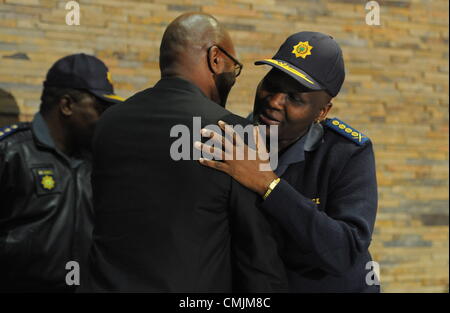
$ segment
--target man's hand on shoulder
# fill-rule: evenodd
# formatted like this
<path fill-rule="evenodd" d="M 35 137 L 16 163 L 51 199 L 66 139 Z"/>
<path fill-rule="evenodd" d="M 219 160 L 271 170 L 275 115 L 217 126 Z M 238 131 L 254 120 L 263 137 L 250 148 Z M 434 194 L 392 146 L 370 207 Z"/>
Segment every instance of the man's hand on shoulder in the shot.
<path fill-rule="evenodd" d="M 253 134 L 256 145 L 255 150 L 246 144 L 242 138 L 235 131 L 233 127 L 220 120 L 217 125 L 224 131 L 224 136 L 213 131 L 202 128 L 202 136 L 210 139 L 205 143 L 195 142 L 194 147 L 202 151 L 204 155 L 211 156 L 212 159 L 202 158 L 198 161 L 203 165 L 224 172 L 246 187 L 262 196 L 266 193 L 269 186 L 277 177 L 273 171 L 265 171 L 260 169 L 269 166 L 269 161 L 267 149 L 258 127 L 253 127 Z"/>

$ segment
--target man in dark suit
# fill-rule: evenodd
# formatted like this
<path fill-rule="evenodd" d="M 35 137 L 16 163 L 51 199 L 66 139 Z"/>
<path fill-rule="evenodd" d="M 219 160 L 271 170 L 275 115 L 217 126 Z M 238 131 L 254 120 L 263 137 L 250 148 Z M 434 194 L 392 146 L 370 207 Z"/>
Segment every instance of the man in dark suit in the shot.
<path fill-rule="evenodd" d="M 170 152 L 176 139 L 170 137 L 178 125 L 194 137 L 193 117 L 201 117 L 201 127 L 224 120 L 230 123 L 248 123 L 223 108 L 228 94 L 243 66 L 235 58 L 234 47 L 228 34 L 213 16 L 202 14 L 185 14 L 173 21 L 166 30 L 161 43 L 160 58 L 161 80 L 153 87 L 138 93 L 121 105 L 111 109 L 99 122 L 94 139 L 94 171 L 92 180 L 94 195 L 95 221 L 89 273 L 83 283 L 81 291 L 184 292 L 268 292 L 284 290 L 286 284 L 284 271 L 270 227 L 262 213 L 256 206 L 257 196 L 226 175 L 202 166 L 195 159 L 175 161 Z M 191 139 L 189 155 L 194 153 Z"/>

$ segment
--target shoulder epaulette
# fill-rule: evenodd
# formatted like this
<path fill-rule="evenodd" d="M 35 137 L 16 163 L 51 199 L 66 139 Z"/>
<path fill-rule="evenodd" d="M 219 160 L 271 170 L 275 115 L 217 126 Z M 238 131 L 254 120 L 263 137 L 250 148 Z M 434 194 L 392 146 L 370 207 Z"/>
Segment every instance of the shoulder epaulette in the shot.
<path fill-rule="evenodd" d="M 330 118 L 332 119 L 327 119 L 324 124 L 326 126 L 337 133 L 354 142 L 359 145 L 363 145 L 370 140 L 369 138 L 362 133 L 357 130 L 353 128 L 347 124 L 336 118 Z"/>
<path fill-rule="evenodd" d="M 17 123 L 6 127 L 0 128 L 0 140 L 2 140 L 10 135 L 22 130 L 28 129 L 29 127 L 29 123 Z"/>

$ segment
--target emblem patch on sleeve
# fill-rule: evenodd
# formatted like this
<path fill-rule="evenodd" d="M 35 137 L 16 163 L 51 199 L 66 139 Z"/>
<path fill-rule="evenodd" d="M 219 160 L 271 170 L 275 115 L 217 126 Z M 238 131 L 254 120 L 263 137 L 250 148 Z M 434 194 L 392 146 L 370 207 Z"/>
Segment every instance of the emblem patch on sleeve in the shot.
<path fill-rule="evenodd" d="M 53 173 L 46 175 L 42 177 L 41 184 L 44 189 L 50 190 L 54 189 L 55 185 L 55 182 L 53 178 Z"/>
<path fill-rule="evenodd" d="M 33 168 L 33 173 L 35 177 L 36 183 L 37 194 L 41 195 L 50 193 L 57 192 L 59 188 L 57 188 L 58 186 L 54 169 L 52 166 Z"/>

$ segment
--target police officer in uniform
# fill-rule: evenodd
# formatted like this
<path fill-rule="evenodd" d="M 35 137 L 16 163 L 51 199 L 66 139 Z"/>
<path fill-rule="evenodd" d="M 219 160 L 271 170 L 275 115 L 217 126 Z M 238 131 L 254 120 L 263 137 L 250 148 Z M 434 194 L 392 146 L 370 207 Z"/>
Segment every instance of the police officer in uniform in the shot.
<path fill-rule="evenodd" d="M 371 141 L 362 133 L 337 118 L 326 118 L 332 106 L 331 100 L 338 94 L 345 78 L 344 63 L 340 47 L 330 36 L 315 32 L 300 32 L 288 37 L 273 58 L 256 62 L 255 65 L 266 64 L 273 68 L 262 80 L 257 89 L 252 119 L 256 125 L 278 125 L 278 137 L 279 157 L 278 166 L 272 171 L 258 171 L 262 160 L 231 160 L 226 158 L 223 162 L 201 159 L 202 164 L 224 172 L 261 196 L 260 208 L 270 216 L 274 227 L 277 231 L 280 250 L 287 272 L 290 292 L 379 292 L 378 279 L 367 269 L 372 269 L 369 248 L 375 221 L 377 206 L 377 189 L 374 154 Z M 224 151 L 202 144 L 203 151 L 221 155 Z M 257 149 L 265 150 L 266 146 L 261 138 Z M 224 140 L 221 135 L 208 133 L 217 140 Z"/>
<path fill-rule="evenodd" d="M 66 284 L 66 275 L 71 271 L 83 270 L 84 260 L 87 256 L 91 233 L 91 194 L 90 175 L 91 171 L 90 158 L 90 144 L 95 124 L 102 112 L 111 105 L 123 100 L 114 93 L 109 72 L 104 63 L 96 57 L 84 54 L 75 54 L 60 59 L 51 67 L 47 75 L 41 99 L 40 111 L 35 115 L 32 122 L 17 123 L 0 129 L 0 290 L 8 292 L 27 291 L 36 292 L 72 292 L 77 283 L 76 271 L 70 274 Z"/>

